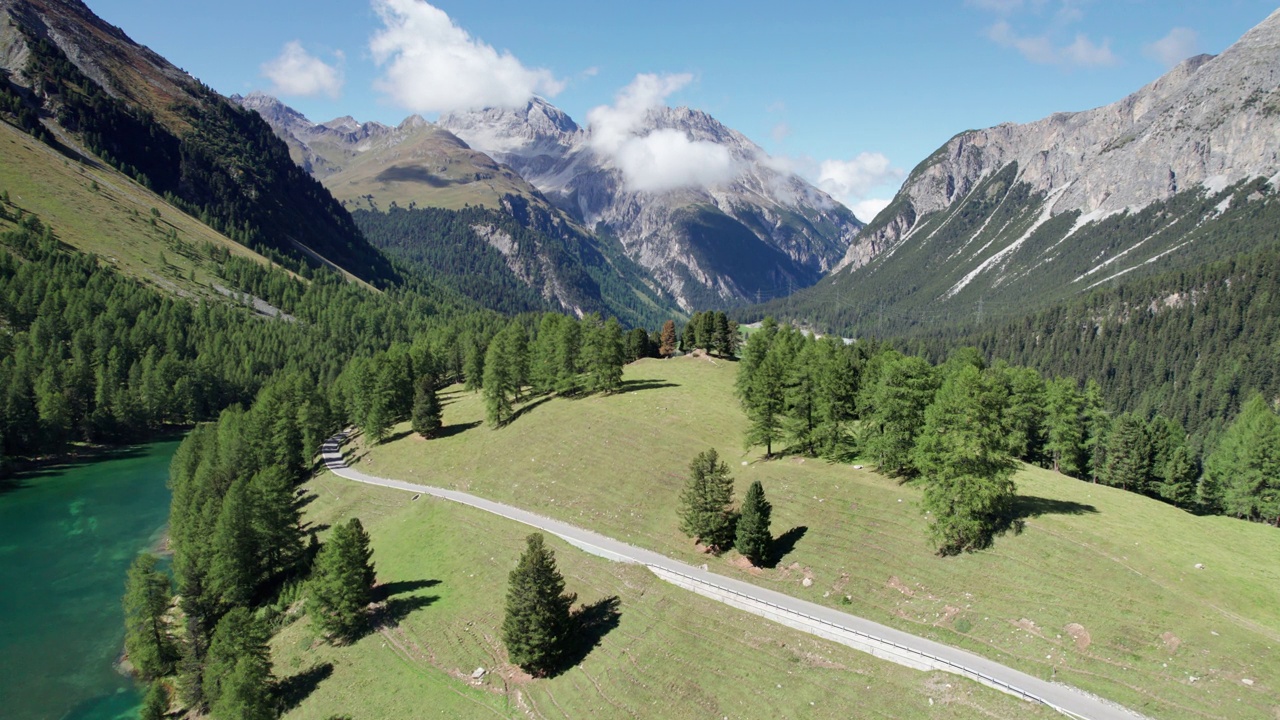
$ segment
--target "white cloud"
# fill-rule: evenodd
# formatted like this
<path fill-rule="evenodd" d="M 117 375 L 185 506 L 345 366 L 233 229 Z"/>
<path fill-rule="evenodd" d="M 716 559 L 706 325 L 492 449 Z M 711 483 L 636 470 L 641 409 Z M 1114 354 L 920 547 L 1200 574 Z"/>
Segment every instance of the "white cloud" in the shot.
<path fill-rule="evenodd" d="M 663 106 L 667 97 L 692 81 L 690 74 L 667 75 L 641 74 L 616 95 L 614 105 L 596 107 L 589 112 L 590 146 L 598 153 L 612 160 L 622 174 L 627 187 L 633 191 L 660 192 L 685 187 L 705 187 L 729 180 L 737 173 L 736 163 L 726 147 L 710 142 L 692 140 L 682 131 L 671 129 L 646 131 L 645 122 L 650 112 Z"/>
<path fill-rule="evenodd" d="M 454 24 L 446 13 L 421 0 L 373 0 L 373 6 L 384 25 L 369 42 L 374 62 L 385 70 L 374 86 L 399 106 L 417 113 L 426 113 L 521 105 L 537 94 L 553 97 L 563 89 L 564 83 L 546 69 L 526 67 L 508 51 L 500 52 Z"/>
<path fill-rule="evenodd" d="M 894 184 L 901 181 L 905 175 L 904 169 L 893 167 L 888 158 L 881 153 L 864 152 L 849 161 L 827 159 L 822 162 L 818 169 L 817 186 L 848 207 L 853 208 L 860 203 L 868 201 L 867 195 L 878 188 L 887 184 Z"/>
<path fill-rule="evenodd" d="M 1192 29 L 1180 27 L 1175 27 L 1166 36 L 1159 40 L 1144 46 L 1144 55 L 1159 62 L 1165 66 L 1171 68 L 1197 52 L 1199 45 L 1198 34 Z"/>
<path fill-rule="evenodd" d="M 889 205 L 891 201 L 890 199 L 874 198 L 869 198 L 855 203 L 850 207 L 856 218 L 865 223 L 871 222 L 879 212 Z"/>
<path fill-rule="evenodd" d="M 779 122 L 772 127 L 771 135 L 775 142 L 780 142 L 784 140 L 792 134 L 792 128 L 785 122 Z"/>
<path fill-rule="evenodd" d="M 1111 51 L 1109 39 L 1105 39 L 1099 44 L 1095 43 L 1083 34 L 1077 34 L 1072 44 L 1061 47 L 1056 46 L 1048 35 L 1028 36 L 1019 35 L 1006 20 L 1000 20 L 987 29 L 987 36 L 998 45 L 1016 50 L 1029 61 L 1040 64 L 1082 67 L 1097 67 L 1115 65 L 1120 59 Z"/>
<path fill-rule="evenodd" d="M 300 42 L 295 40 L 287 43 L 279 56 L 261 65 L 260 70 L 261 74 L 273 83 L 272 92 L 279 95 L 296 96 L 316 96 L 323 95 L 336 99 L 340 94 L 344 82 L 341 71 L 337 68 L 306 52 Z M 338 54 L 340 62 L 343 57 Z"/>

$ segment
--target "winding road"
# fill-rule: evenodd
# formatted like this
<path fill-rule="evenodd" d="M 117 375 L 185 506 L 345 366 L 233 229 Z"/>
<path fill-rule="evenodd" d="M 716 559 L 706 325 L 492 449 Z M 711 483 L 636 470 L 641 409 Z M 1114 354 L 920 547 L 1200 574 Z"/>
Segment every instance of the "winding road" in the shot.
<path fill-rule="evenodd" d="M 373 476 L 348 467 L 341 450 L 347 434 L 339 433 L 322 445 L 322 456 L 327 468 L 339 477 L 372 485 L 433 496 L 467 505 L 553 534 L 578 548 L 613 561 L 645 565 L 659 577 L 687 589 L 769 619 L 915 669 L 945 671 L 960 675 L 1029 701 L 1041 703 L 1069 717 L 1097 720 L 1133 720 L 1144 716 L 1070 686 L 1037 678 L 974 654 L 760 586 L 720 575 L 558 520 L 458 491 Z"/>

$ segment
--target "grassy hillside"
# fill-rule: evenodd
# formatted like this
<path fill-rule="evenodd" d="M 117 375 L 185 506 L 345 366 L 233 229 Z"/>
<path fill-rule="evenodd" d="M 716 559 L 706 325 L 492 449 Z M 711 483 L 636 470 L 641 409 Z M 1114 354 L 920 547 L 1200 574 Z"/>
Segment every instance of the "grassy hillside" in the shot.
<path fill-rule="evenodd" d="M 453 392 L 447 396 L 445 437 L 426 442 L 407 434 L 372 450 L 355 445 L 351 451 L 360 468 L 376 474 L 454 487 L 519 505 L 725 572 L 968 649 L 1044 678 L 1057 678 L 1157 717 L 1270 717 L 1280 704 L 1280 573 L 1273 562 L 1280 554 L 1280 531 L 1220 517 L 1196 517 L 1149 499 L 1030 468 L 1017 475 L 1026 532 L 1000 538 L 992 551 L 946 559 L 935 557 L 924 540 L 925 521 L 916 506 L 920 491 L 866 470 L 794 458 L 766 462 L 740 451 L 744 419 L 732 395 L 733 363 L 686 358 L 642 361 L 627 367 L 627 390 L 617 396 L 530 402 L 511 426 L 497 432 L 479 424 L 484 412 L 478 396 Z M 776 568 L 746 571 L 734 553 L 718 559 L 698 555 L 677 529 L 676 506 L 690 458 L 711 445 L 730 461 L 741 497 L 750 481 L 760 479 L 774 507 L 774 534 L 793 546 Z"/>
<path fill-rule="evenodd" d="M 213 230 L 109 166 L 94 162 L 81 163 L 68 159 L 49 146 L 7 124 L 0 121 L 0 190 L 9 193 L 9 214 L 19 210 L 39 216 L 59 240 L 79 250 L 102 257 L 120 272 L 168 292 L 207 297 L 221 297 L 210 285 L 216 281 L 214 264 L 205 250 L 210 246 L 265 264 L 270 262 L 250 249 Z M 13 224 L 0 220 L 0 228 Z"/>
<path fill-rule="evenodd" d="M 275 671 L 300 698 L 284 717 L 322 720 L 340 712 L 357 718 L 480 717 L 846 718 L 850 716 L 969 718 L 1049 717 L 1051 712 L 944 673 L 919 673 L 764 621 L 664 583 L 643 568 L 609 563 L 549 537 L 570 591 L 579 593 L 579 603 L 596 608 L 595 645 L 577 666 L 557 677 L 535 681 L 507 663 L 499 638 L 507 577 L 523 549 L 527 527 L 452 503 L 351 483 L 326 474 L 307 484 L 307 520 L 321 525 L 358 515 L 371 534 L 379 581 L 391 592 L 385 616 L 395 619 L 349 647 L 319 645 L 307 619 L 286 627 L 272 642 Z M 477 666 L 490 672 L 477 682 L 470 677 Z"/>

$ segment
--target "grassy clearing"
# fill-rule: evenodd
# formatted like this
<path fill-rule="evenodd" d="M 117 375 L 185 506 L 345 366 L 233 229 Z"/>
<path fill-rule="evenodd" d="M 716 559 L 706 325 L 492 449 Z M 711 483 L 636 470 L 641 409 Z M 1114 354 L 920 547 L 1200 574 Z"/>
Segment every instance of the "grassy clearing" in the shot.
<path fill-rule="evenodd" d="M 634 363 L 626 369 L 627 391 L 611 397 L 535 400 L 504 430 L 482 426 L 483 408 L 479 397 L 453 390 L 445 395 L 445 436 L 425 442 L 401 427 L 398 439 L 372 449 L 353 444 L 350 458 L 370 473 L 463 489 L 562 519 L 811 600 L 829 604 L 934 639 L 969 649 L 1038 676 L 1068 682 L 1156 717 L 1272 717 L 1280 714 L 1280 551 L 1280 531 L 1220 517 L 1199 518 L 1149 499 L 1030 468 L 1017 475 L 1027 527 L 1022 535 L 1001 537 L 991 551 L 947 559 L 935 557 L 924 540 L 925 520 L 918 511 L 919 491 L 866 470 L 796 458 L 768 461 L 740 449 L 745 420 L 732 397 L 733 363 L 684 358 Z M 774 507 L 773 533 L 794 539 L 794 546 L 776 568 L 746 571 L 735 553 L 716 559 L 698 555 L 678 530 L 675 509 L 690 458 L 711 445 L 732 465 L 739 499 L 752 480 L 760 479 Z"/>
<path fill-rule="evenodd" d="M 570 591 L 578 592 L 580 605 L 618 598 L 616 627 L 604 626 L 594 647 L 576 667 L 553 679 L 532 680 L 506 662 L 499 638 L 507 576 L 522 551 L 528 528 L 476 510 L 426 497 L 415 500 L 406 493 L 356 484 L 325 474 L 307 484 L 306 519 L 320 526 L 358 515 L 371 534 L 379 582 L 392 590 L 387 613 L 399 620 L 345 648 L 318 643 L 306 618 L 285 628 L 272 642 L 276 673 L 302 698 L 285 717 L 321 720 L 339 712 L 361 718 L 456 717 L 573 717 L 754 718 L 918 716 L 949 718 L 988 717 L 1002 718 L 1049 717 L 1049 711 L 944 673 L 924 673 L 877 661 L 870 656 L 769 623 L 666 584 L 643 568 L 609 563 L 548 537 Z M 491 671 L 479 682 L 470 678 L 477 666 Z"/>
<path fill-rule="evenodd" d="M 0 122 L 0 189 L 9 192 L 11 214 L 16 208 L 36 215 L 54 231 L 56 239 L 87 253 L 98 255 L 121 272 L 168 293 L 190 294 L 210 298 L 222 298 L 211 286 L 220 280 L 214 275 L 214 262 L 198 251 L 206 242 L 265 264 L 270 261 L 203 224 L 115 170 L 96 161 L 81 163 L 70 159 L 6 123 Z M 161 214 L 153 223 L 153 207 Z M 0 220 L 0 230 L 12 225 Z"/>

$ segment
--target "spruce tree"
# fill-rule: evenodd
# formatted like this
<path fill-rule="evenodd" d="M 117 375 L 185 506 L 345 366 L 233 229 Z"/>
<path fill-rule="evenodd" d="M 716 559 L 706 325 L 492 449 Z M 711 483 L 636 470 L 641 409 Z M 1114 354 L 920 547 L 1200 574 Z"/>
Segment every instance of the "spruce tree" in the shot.
<path fill-rule="evenodd" d="M 555 670 L 561 661 L 571 636 L 572 627 L 570 609 L 576 596 L 564 593 L 564 581 L 556 566 L 554 553 L 545 546 L 542 534 L 534 533 L 527 537 L 527 547 L 515 569 L 510 573 L 505 616 L 502 629 L 502 638 L 511 662 L 537 676 L 545 675 Z"/>
<path fill-rule="evenodd" d="M 424 374 L 416 383 L 414 401 L 412 413 L 412 429 L 422 437 L 429 438 L 442 426 L 440 403 L 434 386 L 433 377 Z"/>
<path fill-rule="evenodd" d="M 368 536 L 359 520 L 353 517 L 348 523 L 336 526 L 316 557 L 310 588 L 308 613 L 322 631 L 340 639 L 351 640 L 358 636 L 368 625 L 367 607 L 373 598 L 372 592 L 375 576 Z"/>
<path fill-rule="evenodd" d="M 203 672 L 203 688 L 213 717 L 219 720 L 268 720 L 276 716 L 271 690 L 273 681 L 268 645 L 270 633 L 248 608 L 238 607 L 228 612 L 219 622 L 210 644 Z"/>
<path fill-rule="evenodd" d="M 759 481 L 754 481 L 749 488 L 744 499 L 736 527 L 735 546 L 740 553 L 751 561 L 754 565 L 759 566 L 768 561 L 772 548 L 772 537 L 770 528 L 771 512 L 771 505 L 765 498 L 762 486 Z"/>
<path fill-rule="evenodd" d="M 1006 438 L 1000 423 L 1006 400 L 1004 388 L 987 373 L 969 364 L 956 370 L 943 384 L 925 413 L 925 424 L 911 455 L 924 480 L 923 508 L 931 517 L 930 536 L 939 554 L 948 555 L 985 548 L 1002 525 L 1009 520 L 1015 489 L 1012 477 L 1015 465 L 1010 457 Z"/>
<path fill-rule="evenodd" d="M 1130 413 L 1124 413 L 1117 417 L 1107 437 L 1105 459 L 1099 474 L 1099 480 L 1106 485 L 1140 493 L 1147 491 L 1151 473 L 1152 461 L 1151 445 L 1146 424 L 1142 419 Z"/>
<path fill-rule="evenodd" d="M 464 363 L 464 375 L 465 379 L 464 390 L 471 392 L 479 391 L 483 385 L 483 378 L 485 370 L 486 349 L 473 339 L 467 347 Z"/>
<path fill-rule="evenodd" d="M 745 443 L 747 448 L 763 445 L 766 449 L 766 456 L 772 456 L 772 443 L 783 437 L 783 426 L 786 416 L 786 382 L 790 364 L 789 347 L 785 343 L 775 342 L 751 374 L 751 384 L 744 402 L 749 422 Z"/>
<path fill-rule="evenodd" d="M 677 338 L 674 321 L 669 319 L 662 326 L 660 334 L 659 354 L 661 358 L 666 358 L 675 354 L 677 347 Z"/>
<path fill-rule="evenodd" d="M 501 427 L 509 421 L 513 413 L 513 402 L 515 390 L 515 370 L 511 365 L 500 335 L 492 341 L 485 356 L 483 389 L 486 411 L 486 418 L 489 424 L 495 427 Z"/>
<path fill-rule="evenodd" d="M 733 479 L 729 474 L 728 466 L 719 460 L 717 452 L 712 448 L 697 455 L 690 465 L 690 477 L 682 494 L 680 512 L 682 532 L 716 551 L 727 549 L 733 541 L 735 517 L 732 508 Z"/>
<path fill-rule="evenodd" d="M 252 504 L 252 522 L 258 558 L 260 579 L 269 579 L 292 569 L 302 554 L 300 516 L 295 495 L 294 485 L 285 469 L 278 466 L 270 466 L 252 476 L 249 482 L 249 494 Z"/>
<path fill-rule="evenodd" d="M 136 672 L 144 679 L 159 677 L 171 671 L 176 655 L 176 650 L 168 633 L 165 616 L 171 600 L 171 583 L 168 575 L 157 569 L 158 558 L 148 553 L 139 555 L 128 570 L 123 601 L 125 620 L 125 651 Z"/>
<path fill-rule="evenodd" d="M 211 554 L 207 580 L 209 591 L 225 607 L 248 605 L 253 596 L 260 576 L 258 539 L 253 526 L 253 504 L 248 491 L 248 481 L 234 480 L 224 497 L 212 536 L 209 541 Z"/>
<path fill-rule="evenodd" d="M 1085 429 L 1082 418 L 1083 400 L 1073 379 L 1058 377 L 1046 383 L 1044 421 L 1045 451 L 1055 471 L 1074 476 L 1079 475 L 1085 467 L 1082 455 L 1085 438 Z"/>
<path fill-rule="evenodd" d="M 881 473 L 893 476 L 911 476 L 917 471 L 912 459 L 912 449 L 925 422 L 925 414 L 938 387 L 936 374 L 933 368 L 921 358 L 901 355 L 893 351 L 886 351 L 879 362 L 879 370 L 874 384 L 864 389 L 861 405 L 867 409 L 862 425 L 863 452 L 876 462 Z"/>

